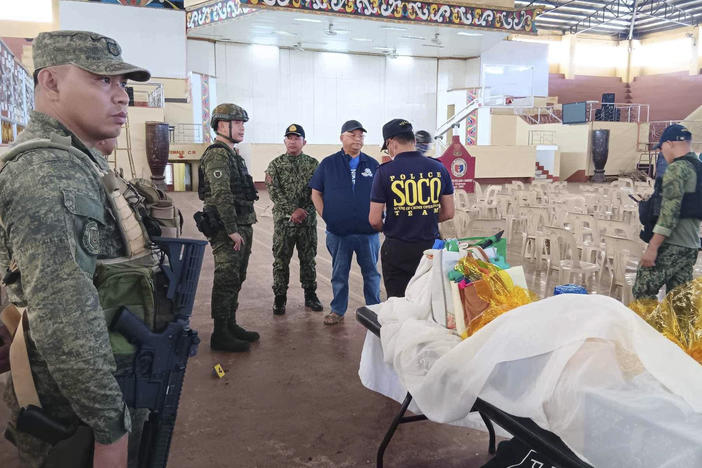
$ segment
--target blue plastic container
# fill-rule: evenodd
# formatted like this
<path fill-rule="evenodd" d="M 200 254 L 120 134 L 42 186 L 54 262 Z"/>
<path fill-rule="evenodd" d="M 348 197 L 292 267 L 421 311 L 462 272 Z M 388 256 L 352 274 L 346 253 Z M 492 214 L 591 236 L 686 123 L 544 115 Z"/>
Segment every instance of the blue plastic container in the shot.
<path fill-rule="evenodd" d="M 563 285 L 559 285 L 554 288 L 554 295 L 567 294 L 588 294 L 586 289 L 583 286 L 575 284 L 565 284 Z"/>

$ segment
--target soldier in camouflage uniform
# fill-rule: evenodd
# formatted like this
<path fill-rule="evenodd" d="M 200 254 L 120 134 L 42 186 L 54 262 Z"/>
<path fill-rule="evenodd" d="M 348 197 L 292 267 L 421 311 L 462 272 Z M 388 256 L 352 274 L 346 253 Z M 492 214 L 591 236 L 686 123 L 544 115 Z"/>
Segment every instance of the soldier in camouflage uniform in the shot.
<path fill-rule="evenodd" d="M 94 466 L 126 466 L 128 434 L 133 423 L 114 374 L 116 366 L 109 339 L 107 325 L 92 278 L 99 258 L 115 258 L 125 254 L 125 245 L 108 204 L 99 175 L 93 165 L 107 171 L 105 159 L 93 148 L 99 140 L 117 137 L 126 118 L 128 98 L 125 88 L 127 78 L 147 82 L 150 74 L 145 70 L 123 62 L 119 45 L 112 39 L 93 33 L 73 31 L 57 31 L 39 34 L 32 45 L 35 70 L 35 108 L 26 129 L 17 137 L 17 144 L 37 139 L 49 139 L 72 151 L 47 146 L 5 153 L 0 174 L 0 271 L 4 272 L 11 260 L 15 261 L 21 274 L 20 280 L 8 286 L 9 299 L 16 305 L 26 307 L 29 329 L 26 339 L 30 365 L 39 399 L 45 414 L 61 424 L 74 427 L 82 422 L 91 428 L 95 439 Z M 17 445 L 23 464 L 40 467 L 46 460 L 51 445 L 17 429 L 18 403 L 11 381 L 6 386 L 4 398 L 10 410 L 7 435 Z"/>
<path fill-rule="evenodd" d="M 665 285 L 668 292 L 677 286 L 692 280 L 693 267 L 697 259 L 700 242 L 699 235 L 700 219 L 687 213 L 687 202 L 683 202 L 684 195 L 696 193 L 698 179 L 702 174 L 702 164 L 691 150 L 691 134 L 685 127 L 676 124 L 670 126 L 663 132 L 658 146 L 669 165 L 664 173 L 662 181 L 662 199 L 659 217 L 653 230 L 653 235 L 642 257 L 633 288 L 633 294 L 636 299 L 656 297 L 661 287 Z M 698 205 L 699 199 L 691 205 Z"/>
<path fill-rule="evenodd" d="M 266 171 L 266 184 L 273 204 L 274 226 L 273 247 L 273 289 L 275 296 L 273 311 L 277 316 L 285 313 L 289 275 L 289 263 L 296 245 L 300 264 L 300 281 L 305 293 L 305 306 L 314 311 L 322 311 L 323 307 L 316 295 L 316 265 L 315 260 L 317 249 L 316 212 L 311 199 L 311 191 L 308 184 L 318 165 L 318 161 L 302 152 L 305 142 L 305 133 L 302 125 L 292 124 L 286 129 L 284 141 L 287 152 L 272 160 Z"/>
<path fill-rule="evenodd" d="M 246 330 L 237 324 L 236 317 L 239 293 L 246 276 L 253 238 L 253 224 L 257 221 L 253 202 L 259 198 L 244 161 L 234 146 L 244 139 L 244 123 L 249 120 L 247 112 L 237 105 L 224 103 L 215 107 L 210 125 L 217 135 L 215 143 L 207 148 L 201 159 L 199 173 L 200 183 L 199 194 L 204 203 L 204 212 L 213 214 L 218 220 L 219 227 L 209 239 L 213 251 L 215 266 L 211 303 L 211 311 L 214 322 L 214 329 L 211 339 L 211 349 L 221 351 L 239 352 L 249 350 L 249 343 L 259 339 L 259 333 Z"/>

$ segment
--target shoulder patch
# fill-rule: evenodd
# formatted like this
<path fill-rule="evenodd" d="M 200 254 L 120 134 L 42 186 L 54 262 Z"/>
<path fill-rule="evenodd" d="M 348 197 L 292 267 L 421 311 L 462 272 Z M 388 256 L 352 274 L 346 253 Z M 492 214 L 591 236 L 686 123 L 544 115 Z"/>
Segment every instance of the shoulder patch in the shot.
<path fill-rule="evenodd" d="M 221 170 L 214 170 L 212 174 L 214 178 L 218 178 L 217 179 L 221 178 L 223 174 Z"/>
<path fill-rule="evenodd" d="M 86 222 L 84 227 L 81 242 L 83 247 L 89 254 L 94 255 L 98 255 L 100 252 L 100 247 L 99 232 L 98 223 L 91 219 Z"/>

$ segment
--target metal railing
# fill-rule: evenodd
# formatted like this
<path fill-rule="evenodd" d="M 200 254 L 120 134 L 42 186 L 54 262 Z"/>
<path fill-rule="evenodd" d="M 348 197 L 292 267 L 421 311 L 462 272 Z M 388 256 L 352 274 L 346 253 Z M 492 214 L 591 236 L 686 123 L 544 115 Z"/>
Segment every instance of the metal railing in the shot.
<path fill-rule="evenodd" d="M 650 107 L 648 104 L 626 103 L 605 103 L 597 101 L 587 101 L 587 120 L 591 122 L 594 121 L 610 121 L 630 123 L 644 123 L 649 121 L 650 111 Z M 598 109 L 600 112 L 600 118 L 598 118 Z"/>
<path fill-rule="evenodd" d="M 654 146 L 658 143 L 663 132 L 669 125 L 676 124 L 681 124 L 687 127 L 692 133 L 692 144 L 702 144 L 702 134 L 698 131 L 694 131 L 699 129 L 702 130 L 702 121 L 678 120 L 666 120 L 664 121 L 653 121 L 649 122 L 649 130 L 648 141 L 649 145 Z"/>
<path fill-rule="evenodd" d="M 514 113 L 522 117 L 527 123 L 532 124 L 562 123 L 562 111 L 558 109 L 555 109 L 551 106 L 525 107 L 518 106 L 520 107 L 514 107 Z"/>
<path fill-rule="evenodd" d="M 179 124 L 169 125 L 169 142 L 175 144 L 192 144 L 205 143 L 209 142 L 209 135 L 205 135 L 202 124 L 184 123 L 177 123 Z"/>

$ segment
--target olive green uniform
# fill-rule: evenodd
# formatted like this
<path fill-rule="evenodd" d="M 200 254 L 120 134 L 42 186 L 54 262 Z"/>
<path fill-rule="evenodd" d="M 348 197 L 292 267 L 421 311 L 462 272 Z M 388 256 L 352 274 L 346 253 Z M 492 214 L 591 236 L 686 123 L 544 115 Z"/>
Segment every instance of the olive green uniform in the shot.
<path fill-rule="evenodd" d="M 699 234 L 700 220 L 695 218 L 680 218 L 680 210 L 684 194 L 695 192 L 697 181 L 697 174 L 691 163 L 687 161 L 676 159 L 668 167 L 663 177 L 662 184 L 662 200 L 659 218 L 653 232 L 667 237 L 659 248 L 654 267 L 639 267 L 635 283 L 633 287 L 633 294 L 636 299 L 649 297 L 655 299 L 661 287 L 665 284 L 667 291 L 692 280 L 693 267 L 697 259 L 700 242 Z M 694 153 L 689 153 L 694 157 Z"/>
<path fill-rule="evenodd" d="M 84 154 L 85 158 L 54 148 L 42 148 L 22 153 L 4 166 L 0 174 L 0 271 L 5 271 L 12 257 L 21 271 L 21 279 L 7 288 L 12 303 L 27 307 L 29 326 L 27 341 L 30 364 L 39 398 L 46 415 L 67 426 L 75 426 L 82 421 L 92 429 L 96 440 L 104 444 L 112 443 L 131 430 L 131 419 L 115 377 L 116 366 L 109 339 L 106 321 L 92 280 L 98 258 L 112 258 L 125 255 L 118 225 L 114 219 L 99 178 L 90 161 L 107 170 L 104 157 L 86 148 L 80 140 L 56 120 L 40 112 L 32 112 L 28 127 L 18 136 L 17 143 L 38 138 L 60 138 Z M 16 420 L 19 409 L 11 380 L 6 387 L 4 398 L 10 410 L 9 431 L 19 450 L 22 461 L 31 466 L 41 466 L 48 452 L 50 445 L 16 429 Z"/>
<path fill-rule="evenodd" d="M 258 197 L 244 160 L 237 151 L 222 143 L 215 143 L 206 150 L 200 162 L 201 186 L 201 197 L 204 201 L 205 211 L 214 210 L 218 214 L 222 227 L 209 239 L 212 246 L 215 266 L 211 305 L 211 314 L 214 319 L 224 319 L 232 323 L 236 323 L 236 311 L 238 307 L 238 295 L 246 276 L 253 238 L 253 225 L 257 220 L 254 208 L 254 201 Z M 245 241 L 239 251 L 233 249 L 233 243 L 228 234 L 239 233 Z"/>
<path fill-rule="evenodd" d="M 33 111 L 26 128 L 17 138 L 16 144 L 27 143 L 21 150 L 11 150 L 3 155 L 0 171 L 0 271 L 4 272 L 12 259 L 22 275 L 7 288 L 10 301 L 20 307 L 25 307 L 28 324 L 25 340 L 33 380 L 44 414 L 58 423 L 73 428 L 82 423 L 91 429 L 96 441 L 102 444 L 112 444 L 134 428 L 130 438 L 130 449 L 138 445 L 140 417 L 126 409 L 121 390 L 114 375 L 123 365 L 117 362 L 111 346 L 106 319 L 93 279 L 99 259 L 111 259 L 125 255 L 127 248 L 114 212 L 102 184 L 102 172 L 110 170 L 101 154 L 86 147 L 80 139 L 57 120 L 41 112 Z M 59 65 L 71 64 L 99 76 L 122 75 L 131 80 L 146 81 L 151 77 L 148 71 L 122 61 L 120 46 L 112 39 L 92 32 L 76 31 L 54 31 L 39 34 L 33 42 L 33 60 L 36 71 Z M 7 434 L 17 445 L 22 463 L 29 466 L 43 466 L 50 449 L 49 444 L 17 429 L 18 404 L 11 377 L 6 386 L 4 397 L 9 409 Z"/>
<path fill-rule="evenodd" d="M 275 295 L 285 295 L 288 287 L 289 279 L 289 263 L 293 253 L 293 249 L 297 247 L 300 264 L 300 283 L 304 290 L 316 291 L 316 277 L 317 232 L 316 211 L 311 199 L 311 189 L 308 184 L 318 165 L 317 160 L 303 153 L 295 156 L 286 153 L 274 159 L 266 170 L 266 183 L 270 197 L 273 202 L 274 232 L 272 249 L 274 258 L 273 267 L 273 290 Z M 307 216 L 299 225 L 289 220 L 293 212 L 300 207 L 307 212 Z"/>

